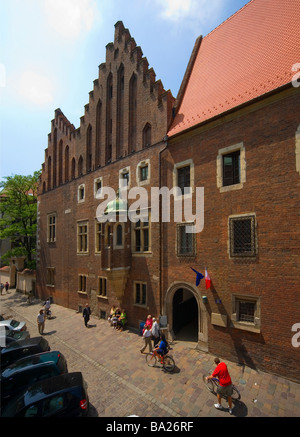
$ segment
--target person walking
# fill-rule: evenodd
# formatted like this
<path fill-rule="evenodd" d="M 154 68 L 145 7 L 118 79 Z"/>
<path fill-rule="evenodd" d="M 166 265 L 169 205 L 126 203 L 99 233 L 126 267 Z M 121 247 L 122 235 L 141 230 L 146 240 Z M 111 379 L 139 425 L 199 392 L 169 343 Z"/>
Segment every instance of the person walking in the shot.
<path fill-rule="evenodd" d="M 43 335 L 44 331 L 45 323 L 45 318 L 43 309 L 41 309 L 37 317 L 38 330 L 40 335 Z"/>
<path fill-rule="evenodd" d="M 3 294 L 4 286 L 4 285 L 1 281 L 0 287 L 1 291 L 1 296 Z"/>
<path fill-rule="evenodd" d="M 160 338 L 160 334 L 159 325 L 156 319 L 156 318 L 153 317 L 153 322 L 151 330 L 152 334 L 153 344 L 154 348 L 156 347 L 158 343 Z"/>
<path fill-rule="evenodd" d="M 51 305 L 50 300 L 50 298 L 48 297 L 44 304 L 45 312 L 45 316 L 46 318 L 49 317 L 50 313 L 49 313 Z"/>
<path fill-rule="evenodd" d="M 89 319 L 90 321 L 90 317 L 91 311 L 88 303 L 86 303 L 86 305 L 83 311 L 83 313 L 84 323 L 86 327 L 89 327 L 88 324 Z"/>
<path fill-rule="evenodd" d="M 152 335 L 150 327 L 150 325 L 147 325 L 145 329 L 143 334 L 144 342 L 145 342 L 144 347 L 139 351 L 142 353 L 144 353 L 145 348 L 146 350 L 147 344 L 149 347 L 149 351 L 151 354 L 152 350 L 152 344 L 151 339 Z"/>
<path fill-rule="evenodd" d="M 233 410 L 232 405 L 232 396 L 231 398 L 233 392 L 232 387 L 232 383 L 230 375 L 227 366 L 224 362 L 220 362 L 220 358 L 215 358 L 214 362 L 217 366 L 212 374 L 205 379 L 219 378 L 219 386 L 217 390 L 217 395 L 218 403 L 214 404 L 215 408 L 219 409 L 223 408 L 221 404 L 221 397 L 226 396 L 228 401 L 229 411 L 231 415 Z"/>
<path fill-rule="evenodd" d="M 5 286 L 6 293 L 10 293 L 8 292 L 9 288 L 9 283 L 7 282 L 6 281 Z"/>

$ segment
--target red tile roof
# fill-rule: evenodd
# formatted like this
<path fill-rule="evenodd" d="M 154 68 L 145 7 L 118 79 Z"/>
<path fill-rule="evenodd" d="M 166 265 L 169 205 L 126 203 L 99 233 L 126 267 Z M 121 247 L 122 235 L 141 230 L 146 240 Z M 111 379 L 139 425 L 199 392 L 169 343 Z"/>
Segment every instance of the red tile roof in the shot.
<path fill-rule="evenodd" d="M 252 0 L 228 19 L 206 36 L 202 40 L 182 98 L 178 105 L 175 118 L 167 135 L 172 136 L 243 104 L 291 82 L 296 72 L 292 72 L 292 66 L 296 63 L 300 63 L 299 27 L 300 23 L 300 0 Z"/>

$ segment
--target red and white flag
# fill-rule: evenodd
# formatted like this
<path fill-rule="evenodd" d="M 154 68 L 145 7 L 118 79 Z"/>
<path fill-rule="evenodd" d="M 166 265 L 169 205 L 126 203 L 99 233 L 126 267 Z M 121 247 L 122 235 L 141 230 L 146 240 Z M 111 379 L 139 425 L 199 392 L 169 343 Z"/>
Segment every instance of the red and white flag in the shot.
<path fill-rule="evenodd" d="M 211 286 L 211 279 L 206 269 L 205 270 L 205 275 L 206 289 L 209 289 Z"/>

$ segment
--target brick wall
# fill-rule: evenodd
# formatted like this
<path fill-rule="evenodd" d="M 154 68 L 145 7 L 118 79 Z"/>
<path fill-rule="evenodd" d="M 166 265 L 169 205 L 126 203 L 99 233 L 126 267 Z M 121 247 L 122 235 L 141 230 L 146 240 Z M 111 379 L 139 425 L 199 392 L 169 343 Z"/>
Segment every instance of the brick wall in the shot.
<path fill-rule="evenodd" d="M 299 112 L 300 106 L 299 93 L 295 92 L 280 100 L 272 99 L 261 107 L 256 105 L 250 110 L 237 112 L 235 116 L 224 118 L 218 123 L 214 123 L 169 140 L 169 149 L 163 155 L 163 165 L 168 171 L 165 182 L 169 187 L 172 182 L 172 170 L 176 163 L 192 158 L 195 168 L 195 187 L 204 187 L 205 208 L 204 229 L 197 236 L 197 255 L 193 258 L 180 259 L 175 255 L 176 239 L 175 225 L 166 226 L 164 236 L 164 290 L 168 290 L 171 284 L 179 278 L 184 283 L 194 282 L 194 275 L 190 269 L 190 265 L 203 273 L 206 266 L 212 279 L 212 289 L 207 291 L 203 280 L 198 288 L 199 294 L 208 296 L 206 309 L 209 316 L 208 327 L 208 348 L 211 353 L 287 376 L 299 380 L 298 364 L 300 350 L 291 346 L 292 325 L 300 320 L 299 292 L 300 288 L 300 230 L 299 225 L 300 181 L 295 162 L 295 133 L 299 124 Z M 247 213 L 256 214 L 258 254 L 252 259 L 230 259 L 228 252 L 228 216 Z M 244 143 L 246 162 L 246 181 L 241 189 L 221 193 L 217 186 L 216 175 L 218 150 L 239 143 Z M 232 311 L 232 298 L 234 294 L 260 297 L 261 324 L 259 333 L 234 328 L 231 323 Z M 227 315 L 227 328 L 211 324 L 212 313 Z"/>

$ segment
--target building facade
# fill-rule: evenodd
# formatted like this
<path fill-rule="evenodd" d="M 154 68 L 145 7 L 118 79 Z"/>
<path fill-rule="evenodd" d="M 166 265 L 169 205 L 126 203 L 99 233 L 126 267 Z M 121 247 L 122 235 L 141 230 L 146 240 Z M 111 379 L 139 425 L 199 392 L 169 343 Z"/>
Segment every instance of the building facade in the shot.
<path fill-rule="evenodd" d="M 300 317 L 300 169 L 299 165 L 300 91 L 299 83 L 295 82 L 294 60 L 300 59 L 300 52 L 293 29 L 300 18 L 299 2 L 275 2 L 253 0 L 207 36 L 197 40 L 178 98 L 175 119 L 168 133 L 168 147 L 162 157 L 162 166 L 172 171 L 164 173 L 164 184 L 170 187 L 182 184 L 187 188 L 187 194 L 182 193 L 182 201 L 192 195 L 195 212 L 197 187 L 204 187 L 204 227 L 199 233 L 187 233 L 183 226 L 194 226 L 194 221 L 171 222 L 163 230 L 163 266 L 169 266 L 163 270 L 164 309 L 175 335 L 179 336 L 183 326 L 189 323 L 200 346 L 212 353 L 237 362 L 284 375 L 299 382 L 299 368 L 300 348 L 297 342 Z M 206 268 L 212 284 L 207 289 L 204 277 L 199 286 L 195 285 L 196 276 L 190 267 L 204 274 Z"/>
<path fill-rule="evenodd" d="M 129 325 L 137 327 L 139 322 L 145 320 L 149 313 L 158 315 L 160 311 L 159 241 L 160 237 L 159 223 L 151 223 L 151 210 L 145 207 L 143 219 L 134 222 L 120 218 L 118 209 L 114 220 L 110 219 L 105 223 L 98 220 L 98 207 L 109 200 L 119 207 L 122 201 L 101 197 L 107 186 L 117 195 L 120 181 L 126 185 L 130 194 L 130 189 L 143 188 L 148 194 L 151 186 L 159 186 L 159 166 L 160 152 L 165 146 L 164 138 L 171 121 L 174 99 L 170 91 L 165 91 L 161 82 L 156 79 L 154 70 L 148 66 L 148 62 L 121 21 L 115 24 L 114 42 L 106 45 L 106 62 L 99 66 L 99 76 L 96 80 L 78 130 L 71 124 L 60 109 L 56 110 L 48 140 L 39 191 L 38 214 L 38 226 L 37 293 L 43 297 L 51 296 L 54 302 L 79 310 L 89 301 L 93 314 L 104 318 L 108 316 L 111 306 L 115 305 L 126 309 Z M 133 201 L 128 200 L 126 209 Z"/>
<path fill-rule="evenodd" d="M 299 353 L 297 327 L 300 323 L 300 239 L 299 218 L 300 196 L 300 88 L 294 66 L 300 59 L 295 29 L 300 18 L 299 0 L 279 1 L 253 0 L 205 37 L 197 39 L 176 102 L 170 91 L 165 91 L 122 22 L 116 23 L 114 43 L 107 44 L 106 61 L 101 66 L 78 130 L 68 120 L 60 109 L 56 110 L 49 135 L 39 190 L 38 223 L 37 294 L 42 297 L 52 296 L 56 303 L 80 310 L 88 300 L 94 314 L 105 318 L 113 304 L 126 309 L 129 325 L 137 329 L 148 314 L 166 316 L 168 334 L 174 338 L 193 340 L 200 349 L 240 363 L 275 373 L 299 381 Z M 134 221 L 129 218 L 129 212 L 137 203 L 140 188 L 147 194 L 147 204 L 138 203 L 144 216 Z M 205 270 L 210 275 L 210 284 L 207 289 L 205 278 L 196 283 L 196 271 L 205 276 Z M 162 190 L 157 203 L 153 202 L 153 187 Z M 105 197 L 105 187 L 112 188 L 115 197 Z M 99 222 L 99 208 L 109 220 Z M 128 189 L 119 191 L 121 180 Z"/>

